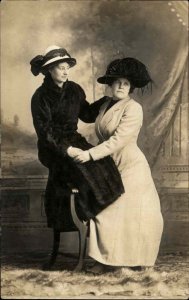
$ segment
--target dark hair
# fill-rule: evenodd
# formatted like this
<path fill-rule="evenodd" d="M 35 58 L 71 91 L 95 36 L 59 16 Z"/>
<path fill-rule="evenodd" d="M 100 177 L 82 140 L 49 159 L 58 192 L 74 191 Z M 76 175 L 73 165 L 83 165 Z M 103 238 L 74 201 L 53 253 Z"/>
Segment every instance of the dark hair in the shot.
<path fill-rule="evenodd" d="M 110 86 L 111 87 L 113 83 L 118 79 L 116 78 L 109 78 L 107 83 L 109 87 Z M 133 93 L 133 92 L 135 88 L 135 86 L 130 83 L 130 82 L 125 76 L 125 80 L 126 79 L 129 81 L 130 85 L 130 87 L 129 94 Z"/>

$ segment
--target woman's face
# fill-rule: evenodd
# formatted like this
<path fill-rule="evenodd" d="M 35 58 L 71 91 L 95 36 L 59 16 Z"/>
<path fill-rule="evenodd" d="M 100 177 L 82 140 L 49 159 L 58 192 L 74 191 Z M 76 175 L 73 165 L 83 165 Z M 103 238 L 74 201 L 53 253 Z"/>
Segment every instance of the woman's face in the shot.
<path fill-rule="evenodd" d="M 53 80 L 56 82 L 60 83 L 65 82 L 68 78 L 70 66 L 69 65 L 67 62 L 63 62 L 51 68 L 50 69 L 49 71 Z"/>
<path fill-rule="evenodd" d="M 113 98 L 116 100 L 120 100 L 126 98 L 128 96 L 130 89 L 131 86 L 129 81 L 125 78 L 119 78 L 117 79 L 113 82 L 111 86 Z"/>

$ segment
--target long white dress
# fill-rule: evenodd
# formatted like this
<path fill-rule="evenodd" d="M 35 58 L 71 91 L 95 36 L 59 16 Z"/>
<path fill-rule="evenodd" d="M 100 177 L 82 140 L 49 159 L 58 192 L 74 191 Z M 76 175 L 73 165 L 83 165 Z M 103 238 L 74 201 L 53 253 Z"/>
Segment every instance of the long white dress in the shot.
<path fill-rule="evenodd" d="M 163 229 L 163 221 L 161 211 L 159 198 L 153 181 L 148 163 L 144 155 L 137 145 L 137 138 L 142 124 L 143 114 L 141 105 L 132 99 L 127 98 L 119 101 L 105 113 L 109 100 L 102 106 L 100 113 L 96 121 L 96 132 L 100 142 L 96 147 L 90 149 L 90 154 L 94 160 L 99 159 L 111 154 L 121 174 L 125 190 L 125 193 L 109 206 L 97 215 L 95 219 L 90 221 L 89 255 L 97 261 L 107 265 L 118 266 L 153 266 L 157 257 Z"/>

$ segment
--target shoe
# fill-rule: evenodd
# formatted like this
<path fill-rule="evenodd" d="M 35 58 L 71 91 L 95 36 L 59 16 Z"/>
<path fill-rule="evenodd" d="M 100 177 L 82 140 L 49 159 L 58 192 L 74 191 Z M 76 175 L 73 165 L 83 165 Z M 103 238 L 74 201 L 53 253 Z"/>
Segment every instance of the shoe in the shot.
<path fill-rule="evenodd" d="M 91 267 L 86 269 L 86 272 L 89 273 L 93 274 L 94 275 L 98 275 L 102 274 L 106 272 L 106 265 L 104 265 L 98 262 L 94 262 L 96 263 Z"/>
<path fill-rule="evenodd" d="M 132 266 L 134 267 L 129 267 L 131 270 L 136 271 L 142 271 L 142 267 L 140 266 Z"/>

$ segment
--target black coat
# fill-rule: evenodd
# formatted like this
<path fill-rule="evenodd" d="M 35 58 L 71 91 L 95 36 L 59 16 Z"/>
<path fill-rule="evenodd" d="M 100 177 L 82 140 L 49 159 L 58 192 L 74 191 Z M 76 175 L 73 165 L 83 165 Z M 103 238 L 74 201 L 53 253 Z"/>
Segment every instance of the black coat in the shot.
<path fill-rule="evenodd" d="M 77 131 L 78 118 L 85 122 L 93 123 L 99 112 L 100 107 L 106 99 L 105 97 L 91 105 L 85 100 L 85 93 L 79 85 L 71 81 L 66 81 L 61 89 L 53 81 L 50 75 L 44 78 L 44 83 L 37 89 L 32 98 L 31 107 L 34 125 L 38 138 L 38 156 L 41 163 L 49 169 L 49 174 L 45 196 L 45 207 L 47 218 L 48 227 L 52 227 L 61 231 L 72 230 L 74 226 L 70 216 L 69 199 L 71 188 L 75 187 L 79 189 L 79 193 L 77 201 L 77 212 L 81 219 L 86 220 L 92 218 L 103 209 L 118 198 L 124 191 L 120 175 L 111 157 L 107 157 L 95 162 L 92 160 L 83 164 L 76 163 L 67 155 L 66 151 L 69 146 L 77 147 L 86 150 L 92 147 Z"/>

